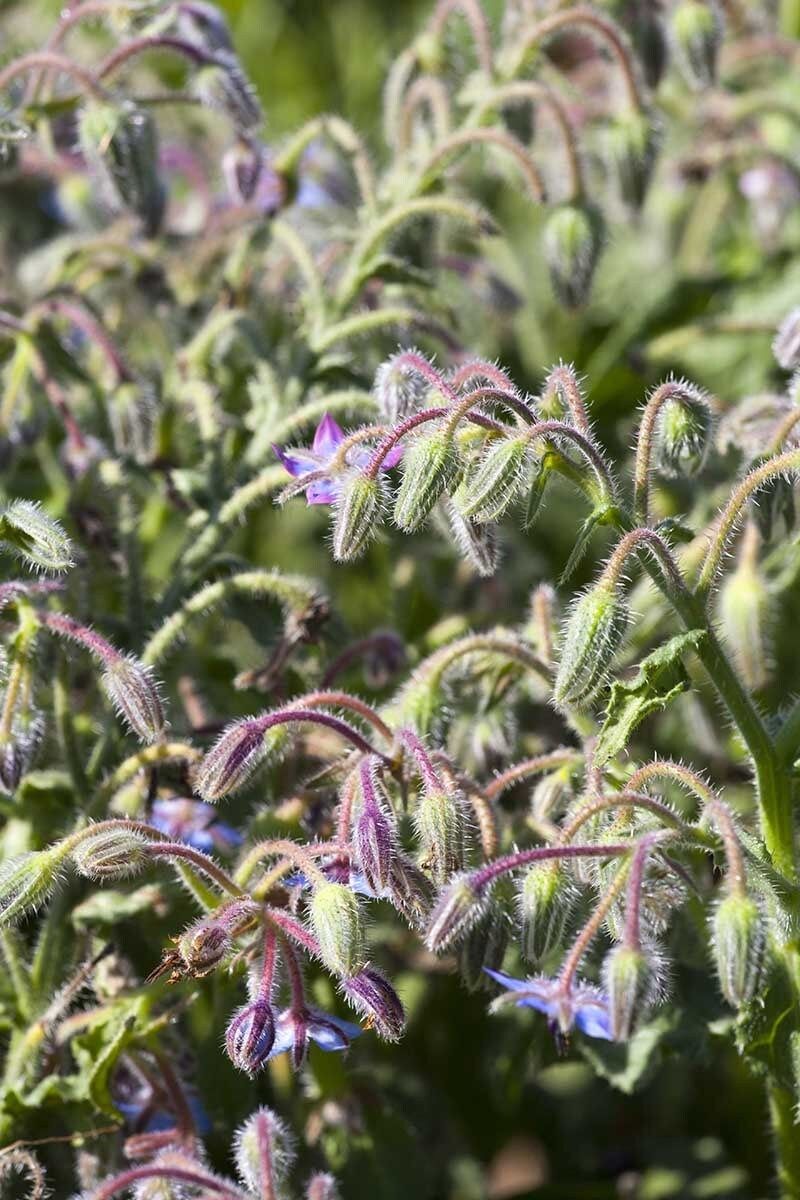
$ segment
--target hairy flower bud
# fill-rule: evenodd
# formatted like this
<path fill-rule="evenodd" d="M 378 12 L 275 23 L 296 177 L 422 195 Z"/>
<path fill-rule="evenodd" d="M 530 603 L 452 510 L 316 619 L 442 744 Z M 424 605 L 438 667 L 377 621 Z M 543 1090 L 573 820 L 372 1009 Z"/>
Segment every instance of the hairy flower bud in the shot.
<path fill-rule="evenodd" d="M 256 721 L 245 720 L 234 724 L 227 728 L 201 762 L 194 783 L 195 790 L 205 801 L 214 802 L 244 787 L 258 767 L 268 761 L 275 761 L 289 743 L 289 734 L 285 725 L 275 725 L 264 731 Z"/>
<path fill-rule="evenodd" d="M 800 306 L 791 310 L 780 324 L 772 345 L 773 354 L 778 364 L 785 370 L 794 370 L 800 367 Z"/>
<path fill-rule="evenodd" d="M 772 601 L 766 580 L 757 559 L 743 554 L 734 571 L 725 577 L 718 594 L 718 615 L 722 637 L 732 653 L 737 667 L 747 687 L 754 691 L 761 689 L 768 682 L 771 664 L 770 645 L 770 630 Z"/>
<path fill-rule="evenodd" d="M 441 429 L 417 438 L 404 452 L 402 481 L 395 500 L 394 517 L 397 526 L 406 532 L 413 532 L 423 524 L 441 495 L 452 488 L 459 474 L 460 462 L 456 446 L 452 436 Z"/>
<path fill-rule="evenodd" d="M 598 212 L 593 208 L 580 207 L 574 204 L 565 204 L 555 209 L 549 216 L 545 224 L 543 236 L 544 255 L 549 269 L 553 288 L 560 303 L 571 309 L 581 307 L 588 298 L 602 242 L 602 222 Z"/>
<path fill-rule="evenodd" d="M 59 866 L 63 857 L 54 846 L 49 851 L 27 852 L 9 859 L 0 864 L 0 926 L 10 923 L 41 904 L 51 893 L 57 881 Z"/>
<path fill-rule="evenodd" d="M 368 885 L 377 895 L 381 895 L 391 882 L 392 868 L 396 854 L 396 829 L 389 802 L 378 779 L 374 760 L 366 760 L 360 768 L 360 783 L 361 805 L 354 827 L 354 842 L 359 865 Z"/>
<path fill-rule="evenodd" d="M 271 1004 L 264 998 L 257 999 L 239 1008 L 234 1014 L 227 1028 L 225 1040 L 227 1054 L 234 1066 L 251 1076 L 261 1071 L 266 1064 L 275 1041 L 275 1018 Z"/>
<path fill-rule="evenodd" d="M 764 920 L 758 904 L 746 895 L 732 894 L 721 900 L 714 915 L 712 930 L 713 949 L 718 978 L 723 995 L 730 1005 L 737 1008 L 747 1002 L 754 994 L 762 966 L 765 938 Z"/>
<path fill-rule="evenodd" d="M 405 361 L 408 351 L 401 354 L 394 355 L 379 366 L 375 376 L 373 393 L 377 401 L 380 417 L 386 424 L 396 425 L 415 412 L 421 410 L 424 406 L 430 386 L 428 382 L 418 371 L 411 368 Z"/>
<path fill-rule="evenodd" d="M 554 698 L 559 706 L 580 705 L 588 703 L 603 684 L 607 667 L 623 640 L 628 624 L 628 610 L 616 587 L 602 579 L 573 603 L 562 637 L 562 651 L 554 686 Z"/>
<path fill-rule="evenodd" d="M 31 566 L 45 572 L 60 573 L 72 567 L 71 545 L 61 525 L 43 512 L 38 504 L 25 500 L 14 500 L 0 511 L 0 542 Z"/>
<path fill-rule="evenodd" d="M 421 850 L 421 865 L 431 876 L 437 887 L 441 887 L 455 872 L 463 868 L 466 852 L 467 819 L 464 796 L 458 791 L 451 792 L 427 787 L 419 799 L 414 814 L 414 826 Z"/>
<path fill-rule="evenodd" d="M 715 0 L 682 0 L 671 13 L 671 34 L 676 56 L 687 82 L 698 91 L 711 87 L 716 79 L 718 53 L 723 33 L 722 15 Z"/>
<path fill-rule="evenodd" d="M 341 480 L 335 499 L 333 529 L 333 558 L 339 562 L 353 561 L 362 553 L 370 539 L 375 535 L 380 524 L 382 511 L 381 485 L 378 479 L 373 479 L 358 470 L 349 471 Z"/>
<path fill-rule="evenodd" d="M 263 113 L 256 91 L 234 55 L 226 55 L 220 64 L 204 67 L 195 74 L 192 81 L 194 91 L 203 104 L 222 113 L 229 119 L 240 134 L 255 133 L 263 123 Z"/>
<path fill-rule="evenodd" d="M 32 716 L 27 716 L 25 720 L 15 720 L 8 739 L 0 744 L 0 790 L 10 794 L 14 793 L 20 781 L 30 768 L 34 760 L 44 735 L 45 727 L 43 718 L 38 713 Z"/>
<path fill-rule="evenodd" d="M 643 950 L 619 944 L 607 955 L 604 964 L 604 981 L 607 992 L 612 1034 L 615 1041 L 627 1041 L 654 1000 L 657 989 L 657 979 L 653 961 Z"/>
<path fill-rule="evenodd" d="M 557 864 L 551 863 L 532 867 L 523 878 L 518 895 L 518 908 L 521 931 L 521 947 L 524 957 L 533 964 L 537 964 L 561 943 L 567 919 L 574 905 L 575 893 L 564 870 Z"/>
<path fill-rule="evenodd" d="M 706 396 L 702 391 L 688 384 L 682 383 L 676 385 L 675 393 L 664 402 L 657 416 L 654 434 L 654 466 L 664 474 L 673 477 L 694 476 L 703 468 L 710 445 L 713 426 L 713 415 Z"/>
<path fill-rule="evenodd" d="M 634 210 L 638 210 L 643 204 L 654 166 L 657 140 L 651 119 L 645 112 L 631 111 L 610 121 L 605 130 L 605 151 L 610 173 L 615 178 L 621 199 Z"/>
<path fill-rule="evenodd" d="M 337 1183 L 334 1177 L 327 1173 L 316 1172 L 308 1180 L 305 1191 L 305 1200 L 339 1200 L 339 1192 Z"/>
<path fill-rule="evenodd" d="M 252 1114 L 237 1132 L 235 1140 L 235 1157 L 237 1172 L 243 1184 L 251 1195 L 280 1197 L 284 1195 L 283 1184 L 295 1158 L 291 1139 L 286 1128 L 273 1111 L 263 1106 Z"/>
<path fill-rule="evenodd" d="M 346 885 L 334 881 L 319 885 L 312 896 L 309 907 L 310 922 L 320 947 L 320 956 L 324 964 L 337 975 L 348 976 L 356 974 L 364 964 L 364 935 L 358 899 Z"/>
<path fill-rule="evenodd" d="M 382 1039 L 393 1042 L 399 1040 L 405 1030 L 405 1013 L 401 1002 L 389 980 L 375 967 L 368 964 L 356 973 L 342 979 L 339 986 L 344 997 L 353 1008 L 368 1021 Z"/>
<path fill-rule="evenodd" d="M 115 709 L 126 720 L 133 731 L 143 742 L 155 742 L 165 729 L 165 719 L 157 685 L 150 669 L 132 656 L 120 656 L 106 665 L 102 678 L 104 688 Z"/>
<path fill-rule="evenodd" d="M 112 402 L 108 406 L 108 416 L 113 435 L 114 446 L 118 453 L 129 457 L 142 464 L 151 462 L 155 453 L 157 406 L 155 394 L 152 386 L 144 382 L 122 384 L 115 391 Z"/>
<path fill-rule="evenodd" d="M 531 459 L 531 448 L 529 438 L 518 435 L 513 437 L 505 437 L 493 443 L 482 459 L 473 475 L 462 484 L 459 493 L 459 507 L 463 515 L 479 523 L 491 522 L 500 518 L 517 497 L 526 478 Z"/>
<path fill-rule="evenodd" d="M 128 878 L 136 874 L 146 866 L 148 859 L 146 839 L 135 830 L 122 826 L 101 828 L 83 837 L 74 848 L 71 855 L 73 863 L 80 874 L 93 880 L 102 881 Z"/>
<path fill-rule="evenodd" d="M 82 111 L 79 118 L 79 138 L 85 159 L 108 183 L 113 193 L 124 206 L 140 217 L 149 236 L 157 233 L 164 214 L 166 193 L 158 171 L 158 141 L 155 123 L 150 113 L 129 101 L 116 104 L 89 103 Z"/>
<path fill-rule="evenodd" d="M 446 498 L 443 502 L 452 534 L 457 547 L 462 557 L 470 563 L 480 577 L 490 577 L 496 572 L 500 559 L 500 550 L 495 526 L 487 524 L 478 524 L 474 520 L 464 517 L 458 510 L 452 499 Z"/>
<path fill-rule="evenodd" d="M 465 872 L 452 878 L 441 894 L 433 910 L 428 925 L 425 940 L 426 945 L 434 954 L 443 951 L 464 936 L 480 919 L 485 909 L 485 889 L 480 889 L 473 885 L 470 875 Z"/>

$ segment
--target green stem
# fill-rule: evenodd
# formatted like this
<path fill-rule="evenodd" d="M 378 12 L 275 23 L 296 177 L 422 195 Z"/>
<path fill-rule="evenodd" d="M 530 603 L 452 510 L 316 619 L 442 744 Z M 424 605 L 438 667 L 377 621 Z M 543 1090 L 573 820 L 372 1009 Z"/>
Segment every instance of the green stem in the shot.
<path fill-rule="evenodd" d="M 795 1100 L 791 1092 L 772 1082 L 768 1087 L 769 1108 L 775 1146 L 781 1200 L 800 1200 L 800 1131 L 795 1121 Z"/>

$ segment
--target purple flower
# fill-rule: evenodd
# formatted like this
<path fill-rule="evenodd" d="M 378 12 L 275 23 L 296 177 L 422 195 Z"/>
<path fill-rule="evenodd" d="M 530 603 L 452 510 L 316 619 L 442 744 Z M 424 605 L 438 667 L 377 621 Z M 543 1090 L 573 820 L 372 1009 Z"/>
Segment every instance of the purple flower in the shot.
<path fill-rule="evenodd" d="M 296 478 L 321 472 L 330 464 L 347 436 L 335 420 L 326 412 L 317 428 L 311 448 L 283 449 L 273 444 L 273 450 L 288 473 Z M 313 479 L 306 488 L 306 498 L 309 505 L 334 504 L 340 486 L 334 475 Z M 365 468 L 372 457 L 372 451 L 364 445 L 352 447 L 346 454 L 347 466 Z M 398 445 L 388 453 L 383 461 L 381 469 L 386 470 L 396 465 L 402 455 L 402 448 Z"/>
<path fill-rule="evenodd" d="M 152 825 L 176 841 L 181 841 L 204 852 L 216 851 L 223 853 L 233 850 L 241 843 L 242 837 L 235 829 L 217 819 L 218 812 L 212 805 L 188 798 L 175 797 L 157 800 L 153 804 L 150 818 Z"/>
<path fill-rule="evenodd" d="M 551 1026 L 557 1032 L 566 1033 L 574 1026 L 589 1037 L 612 1040 L 611 1023 L 608 998 L 602 990 L 588 984 L 565 985 L 562 980 L 539 977 L 520 980 L 484 966 L 485 973 L 516 995 L 513 1004 L 518 1007 L 531 1007 L 547 1015 Z"/>
<path fill-rule="evenodd" d="M 310 1041 L 315 1042 L 325 1052 L 343 1051 L 348 1049 L 351 1041 L 363 1032 L 360 1026 L 311 1007 L 289 1007 L 278 1014 L 275 1024 L 275 1039 L 269 1055 L 270 1059 L 288 1051 L 292 1052 L 294 1066 L 299 1067 L 305 1059 Z"/>

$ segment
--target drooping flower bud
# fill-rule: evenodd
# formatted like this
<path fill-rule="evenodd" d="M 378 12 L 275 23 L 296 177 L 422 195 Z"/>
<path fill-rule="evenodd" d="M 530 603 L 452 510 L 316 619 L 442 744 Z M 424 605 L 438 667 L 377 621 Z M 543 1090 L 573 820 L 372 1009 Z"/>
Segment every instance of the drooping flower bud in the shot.
<path fill-rule="evenodd" d="M 513 437 L 505 437 L 493 443 L 482 459 L 471 478 L 466 479 L 459 490 L 458 502 L 460 510 L 464 516 L 478 523 L 485 523 L 498 520 L 518 496 L 527 475 L 532 458 L 530 441 L 526 437 L 518 435 Z"/>
<path fill-rule="evenodd" d="M 391 357 L 379 366 L 375 376 L 373 391 L 381 418 L 387 425 L 397 425 L 413 413 L 423 409 L 430 386 L 427 380 L 417 371 L 411 368 L 406 362 L 408 351 Z"/>
<path fill-rule="evenodd" d="M 120 656 L 107 664 L 103 672 L 102 681 L 105 691 L 117 711 L 128 723 L 135 734 L 144 742 L 155 742 L 165 729 L 165 718 L 157 686 L 150 668 L 131 656 Z"/>
<path fill-rule="evenodd" d="M 254 1196 L 275 1196 L 276 1200 L 284 1195 L 284 1184 L 295 1157 L 291 1138 L 285 1126 L 270 1108 L 262 1107 L 252 1114 L 237 1132 L 235 1139 L 235 1157 L 237 1173 L 246 1189 Z"/>
<path fill-rule="evenodd" d="M 24 719 L 15 720 L 8 739 L 0 745 L 0 789 L 9 794 L 13 794 L 22 778 L 30 768 L 34 760 L 44 735 L 45 725 L 42 716 L 37 713 Z"/>
<path fill-rule="evenodd" d="M 463 868 L 466 854 L 467 830 L 467 813 L 464 795 L 458 791 L 448 791 L 443 788 L 425 787 L 414 811 L 414 826 L 421 850 L 420 866 L 430 874 L 437 887 L 443 886 L 453 873 Z"/>
<path fill-rule="evenodd" d="M 192 80 L 193 90 L 203 104 L 222 113 L 229 119 L 241 135 L 256 133 L 263 122 L 263 112 L 256 91 L 236 58 L 232 55 L 226 55 L 223 64 L 206 66 L 195 73 Z"/>
<path fill-rule="evenodd" d="M 713 415 L 706 394 L 686 382 L 676 384 L 675 392 L 663 404 L 658 413 L 654 434 L 654 466 L 664 474 L 673 477 L 694 476 L 703 468 L 710 445 L 713 426 Z"/>
<path fill-rule="evenodd" d="M 121 825 L 112 827 L 100 828 L 84 837 L 72 850 L 72 860 L 79 874 L 97 881 L 115 880 L 129 878 L 145 868 L 148 862 L 147 840 L 137 831 Z"/>
<path fill-rule="evenodd" d="M 543 251 L 550 273 L 553 288 L 560 303 L 571 309 L 581 307 L 588 298 L 602 242 L 602 222 L 598 212 L 593 208 L 581 207 L 574 204 L 564 204 L 553 211 L 546 221 L 543 236 Z"/>
<path fill-rule="evenodd" d="M 79 118 L 79 138 L 85 159 L 108 183 L 112 191 L 122 204 L 140 217 L 149 236 L 157 233 L 164 214 L 166 194 L 159 172 L 159 160 L 157 130 L 151 114 L 130 101 L 124 101 L 118 104 L 90 103 L 82 111 Z"/>
<path fill-rule="evenodd" d="M 405 1029 L 405 1013 L 401 1002 L 389 980 L 375 967 L 367 964 L 357 973 L 342 979 L 339 986 L 342 993 L 348 1002 L 376 1031 L 383 1040 L 394 1042 L 400 1039 Z"/>
<path fill-rule="evenodd" d="M 335 499 L 333 527 L 333 556 L 336 562 L 348 562 L 358 558 L 368 543 L 375 535 L 381 523 L 383 500 L 380 480 L 370 477 L 358 470 L 352 470 L 342 477 Z"/>
<path fill-rule="evenodd" d="M 521 947 L 524 957 L 535 966 L 561 943 L 566 923 L 575 902 L 575 891 L 562 867 L 555 863 L 532 867 L 523 878 L 518 895 L 518 907 L 521 930 Z"/>
<path fill-rule="evenodd" d="M 732 653 L 737 667 L 747 687 L 754 691 L 761 689 L 768 682 L 771 664 L 770 645 L 770 627 L 773 604 L 766 580 L 760 566 L 756 552 L 750 553 L 747 543 L 759 539 L 754 527 L 749 527 L 736 569 L 725 577 L 719 591 L 718 600 L 718 615 L 722 637 Z"/>
<path fill-rule="evenodd" d="M 561 656 L 554 685 L 554 698 L 560 706 L 583 705 L 590 701 L 602 685 L 608 665 L 622 642 L 628 625 L 628 608 L 615 586 L 601 579 L 573 604 L 563 634 Z"/>
<path fill-rule="evenodd" d="M 485 890 L 475 887 L 468 872 L 453 877 L 441 894 L 433 910 L 428 925 L 425 939 L 426 947 L 434 953 L 442 952 L 463 937 L 480 919 L 485 909 Z"/>
<path fill-rule="evenodd" d="M 730 1005 L 737 1008 L 750 1000 L 755 991 L 762 965 L 765 940 L 764 920 L 758 904 L 747 895 L 731 894 L 722 900 L 714 914 L 712 939 L 716 968 L 722 993 Z"/>
<path fill-rule="evenodd" d="M 397 842 L 395 823 L 388 798 L 378 778 L 375 758 L 362 761 L 359 771 L 360 810 L 356 819 L 354 831 L 354 842 L 359 865 L 368 885 L 377 895 L 381 895 L 390 884 L 392 877 L 392 867 L 396 856 Z"/>
<path fill-rule="evenodd" d="M 653 1002 L 657 993 L 657 976 L 653 962 L 648 954 L 641 949 L 619 944 L 607 955 L 604 964 L 604 980 L 607 993 L 612 1035 L 615 1041 L 627 1041 Z"/>
<path fill-rule="evenodd" d="M 112 428 L 115 449 L 120 454 L 133 458 L 136 462 L 144 464 L 151 462 L 155 453 L 157 406 L 155 394 L 151 384 L 144 382 L 122 384 L 116 389 L 108 408 L 109 421 Z"/>
<path fill-rule="evenodd" d="M 265 165 L 263 146 L 248 139 L 240 139 L 222 156 L 221 167 L 229 196 L 235 203 L 245 204 L 252 200 L 255 195 Z"/>
<path fill-rule="evenodd" d="M 6 925 L 22 916 L 27 912 L 36 908 L 47 899 L 55 886 L 58 876 L 58 869 L 63 857 L 55 846 L 48 850 L 36 852 L 27 852 L 9 859 L 0 865 L 0 925 Z"/>
<path fill-rule="evenodd" d="M 610 121 L 605 131 L 605 151 L 610 173 L 615 178 L 621 199 L 633 210 L 641 209 L 650 182 L 656 155 L 657 137 L 650 117 L 645 112 L 631 111 Z"/>
<path fill-rule="evenodd" d="M 289 743 L 289 734 L 285 725 L 274 725 L 264 731 L 257 721 L 244 720 L 229 726 L 206 755 L 199 767 L 194 784 L 196 792 L 206 801 L 213 802 L 242 788 L 250 779 L 258 767 L 268 761 L 276 761 Z"/>
<path fill-rule="evenodd" d="M 454 540 L 461 556 L 471 564 L 480 577 L 488 578 L 496 572 L 500 559 L 500 550 L 496 528 L 489 524 L 478 524 L 473 520 L 465 517 L 458 511 L 454 502 L 448 496 L 443 502 Z"/>
<path fill-rule="evenodd" d="M 328 882 L 317 887 L 310 901 L 309 914 L 311 925 L 320 947 L 320 956 L 324 964 L 334 973 L 341 976 L 353 976 L 364 966 L 364 935 L 358 899 L 344 883 Z"/>
<path fill-rule="evenodd" d="M 311 1176 L 306 1185 L 305 1200 L 339 1200 L 339 1192 L 337 1182 L 331 1174 L 317 1172 Z"/>
<path fill-rule="evenodd" d="M 31 567 L 46 572 L 60 573 L 69 569 L 73 564 L 70 542 L 60 524 L 45 514 L 37 503 L 25 500 L 14 500 L 0 511 L 0 543 L 9 548 Z"/>
<path fill-rule="evenodd" d="M 252 1077 L 262 1070 L 266 1064 L 275 1041 L 275 1019 L 272 1006 L 266 999 L 259 997 L 238 1009 L 234 1014 L 227 1028 L 225 1042 L 227 1054 L 234 1066 Z"/>
<path fill-rule="evenodd" d="M 792 371 L 800 367 L 800 306 L 791 310 L 780 324 L 772 345 L 773 354 L 778 364 L 785 370 Z"/>
<path fill-rule="evenodd" d="M 682 0 L 671 13 L 671 34 L 677 60 L 689 85 L 698 91 L 711 87 L 716 79 L 718 54 L 723 34 L 723 24 L 721 12 L 714 0 Z"/>
<path fill-rule="evenodd" d="M 403 459 L 403 474 L 394 509 L 394 519 L 399 528 L 409 533 L 419 528 L 427 518 L 437 500 L 455 484 L 460 468 L 459 456 L 453 437 L 441 429 L 421 436 L 406 449 Z"/>

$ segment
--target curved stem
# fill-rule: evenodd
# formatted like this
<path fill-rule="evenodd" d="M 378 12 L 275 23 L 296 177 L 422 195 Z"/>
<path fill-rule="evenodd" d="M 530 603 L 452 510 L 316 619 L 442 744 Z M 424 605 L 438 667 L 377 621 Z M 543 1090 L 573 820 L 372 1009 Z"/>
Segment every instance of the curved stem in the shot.
<path fill-rule="evenodd" d="M 666 403 L 674 397 L 680 397 L 685 391 L 685 386 L 678 381 L 668 380 L 657 388 L 648 399 L 644 409 L 638 432 L 634 473 L 634 518 L 643 525 L 647 525 L 649 520 L 649 489 L 654 433 L 659 414 Z"/>
<path fill-rule="evenodd" d="M 99 76 L 92 71 L 77 64 L 70 59 L 56 53 L 45 51 L 40 51 L 27 54 L 9 63 L 4 69 L 0 70 L 0 90 L 4 90 L 19 76 L 33 70 L 55 71 L 72 77 L 92 95 L 103 100 L 109 99 L 109 94 L 99 81 Z"/>
<path fill-rule="evenodd" d="M 517 783 L 530 777 L 573 764 L 577 766 L 583 759 L 579 751 L 566 747 L 548 753 L 532 757 L 510 767 L 498 775 L 483 787 L 483 793 L 489 801 L 496 800 L 503 792 Z"/>
<path fill-rule="evenodd" d="M 558 978 L 565 991 L 569 989 L 580 964 L 591 943 L 600 930 L 607 915 L 623 888 L 630 868 L 630 857 L 619 869 L 612 882 L 592 912 L 591 916 L 578 935 L 569 953 L 565 959 Z M 630 842 L 625 849 L 630 852 L 632 848 Z"/>
<path fill-rule="evenodd" d="M 112 75 L 131 59 L 153 50 L 165 50 L 174 52 L 187 59 L 196 65 L 203 66 L 215 65 L 225 69 L 225 63 L 218 56 L 195 43 L 173 35 L 145 35 L 134 39 L 119 46 L 98 65 L 97 74 L 100 79 L 105 79 Z"/>
<path fill-rule="evenodd" d="M 492 861 L 472 872 L 469 877 L 469 883 L 474 889 L 479 891 L 502 875 L 510 873 L 522 867 L 542 861 L 562 859 L 566 860 L 584 858 L 611 858 L 630 853 L 633 843 L 629 842 L 603 844 L 537 847 L 520 851 Z"/>
<path fill-rule="evenodd" d="M 246 894 L 211 858 L 183 843 L 164 842 L 151 844 L 146 848 L 149 855 L 156 858 L 161 857 L 186 861 L 206 875 L 222 889 L 229 894 L 240 898 Z"/>
<path fill-rule="evenodd" d="M 470 31 L 480 67 L 487 75 L 491 75 L 493 67 L 491 35 L 487 19 L 479 0 L 439 0 L 429 23 L 429 29 L 436 39 L 440 37 L 446 24 L 454 14 L 459 13 L 464 19 Z"/>
<path fill-rule="evenodd" d="M 457 131 L 444 140 L 432 153 L 420 169 L 419 176 L 419 188 L 424 187 L 427 180 L 436 174 L 438 168 L 446 166 L 447 160 L 460 151 L 471 148 L 476 145 L 487 145 L 503 151 L 514 159 L 527 185 L 532 199 L 542 205 L 546 199 L 546 191 L 543 176 L 528 150 L 513 136 L 493 128 L 477 128 Z"/>
<path fill-rule="evenodd" d="M 400 112 L 397 142 L 397 148 L 400 153 L 406 152 L 410 144 L 414 118 L 417 112 L 423 105 L 427 106 L 433 127 L 434 138 L 436 142 L 445 140 L 450 132 L 450 102 L 447 90 L 443 83 L 434 76 L 424 75 L 417 78 L 407 92 Z"/>

